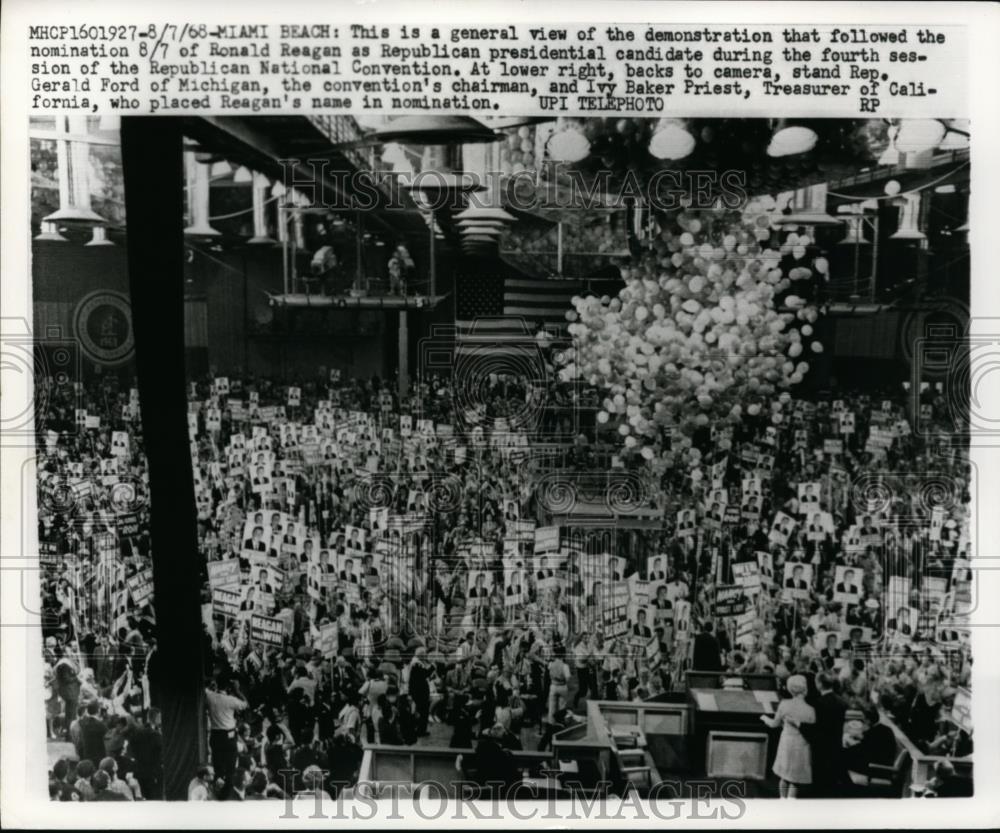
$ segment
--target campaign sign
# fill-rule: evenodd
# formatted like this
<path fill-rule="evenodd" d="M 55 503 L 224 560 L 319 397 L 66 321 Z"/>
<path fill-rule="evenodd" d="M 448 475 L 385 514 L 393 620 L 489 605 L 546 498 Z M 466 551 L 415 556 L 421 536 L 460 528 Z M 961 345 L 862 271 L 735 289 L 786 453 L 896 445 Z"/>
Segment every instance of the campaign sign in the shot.
<path fill-rule="evenodd" d="M 251 640 L 271 645 L 281 646 L 283 644 L 285 628 L 284 620 L 280 618 L 273 618 L 253 613 L 251 617 Z"/>

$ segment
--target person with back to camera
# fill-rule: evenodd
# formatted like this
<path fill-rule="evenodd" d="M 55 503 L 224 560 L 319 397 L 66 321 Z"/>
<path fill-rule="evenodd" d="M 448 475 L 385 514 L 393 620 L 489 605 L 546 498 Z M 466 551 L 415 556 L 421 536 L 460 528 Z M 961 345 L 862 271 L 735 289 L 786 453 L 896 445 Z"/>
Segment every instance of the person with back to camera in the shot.
<path fill-rule="evenodd" d="M 805 697 L 808 690 L 808 683 L 804 676 L 796 674 L 789 677 L 786 686 L 791 697 L 780 701 L 773 717 L 769 715 L 761 715 L 760 719 L 769 727 L 782 729 L 772 770 L 780 778 L 779 793 L 781 798 L 797 798 L 801 787 L 810 785 L 812 781 L 812 772 L 810 748 L 801 731 L 802 724 L 815 724 L 816 716 L 815 710 L 806 701 Z"/>

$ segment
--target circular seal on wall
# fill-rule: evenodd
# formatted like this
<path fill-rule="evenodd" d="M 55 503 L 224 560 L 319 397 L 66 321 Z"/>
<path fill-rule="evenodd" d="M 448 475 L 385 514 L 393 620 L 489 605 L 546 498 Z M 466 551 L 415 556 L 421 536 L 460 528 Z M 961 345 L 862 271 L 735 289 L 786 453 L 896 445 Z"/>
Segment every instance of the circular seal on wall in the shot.
<path fill-rule="evenodd" d="M 98 290 L 87 295 L 78 303 L 74 316 L 74 330 L 82 349 L 87 357 L 100 364 L 115 365 L 125 362 L 134 354 L 134 335 L 132 323 L 130 302 L 123 293 L 105 290 Z"/>

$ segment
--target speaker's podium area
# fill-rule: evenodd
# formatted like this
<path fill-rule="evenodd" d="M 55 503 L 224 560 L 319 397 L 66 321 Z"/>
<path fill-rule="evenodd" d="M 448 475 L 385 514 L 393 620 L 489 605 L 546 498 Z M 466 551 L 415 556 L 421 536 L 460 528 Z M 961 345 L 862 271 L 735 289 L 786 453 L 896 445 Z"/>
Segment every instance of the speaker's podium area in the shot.
<path fill-rule="evenodd" d="M 772 770 L 781 730 L 769 728 L 760 716 L 773 716 L 781 699 L 775 675 L 687 672 L 687 689 L 665 693 L 641 702 L 588 700 L 584 720 L 553 735 L 550 748 L 540 751 L 527 748 L 510 751 L 512 780 L 503 787 L 524 798 L 624 796 L 628 790 L 644 798 L 778 798 L 778 779 Z M 483 785 L 495 780 L 475 770 L 476 749 L 448 747 L 447 743 L 432 737 L 428 743 L 410 746 L 366 745 L 356 789 L 374 797 L 388 795 L 393 789 L 427 790 L 444 788 L 451 797 L 484 798 Z M 895 760 L 884 765 L 874 764 L 863 772 L 847 772 L 851 782 L 843 787 L 857 797 L 883 798 L 919 795 L 940 761 L 949 763 L 961 779 L 972 781 L 971 759 L 924 754 L 884 713 L 880 717 L 896 737 Z M 862 722 L 862 713 L 849 709 L 844 725 L 846 748 Z M 524 731 L 525 747 L 531 745 L 534 732 Z"/>
<path fill-rule="evenodd" d="M 777 781 L 767 768 L 776 744 L 742 695 L 757 704 L 756 694 L 777 696 L 776 692 L 739 692 L 705 689 L 667 694 L 668 702 L 588 701 L 585 720 L 554 735 L 547 751 L 520 750 L 510 751 L 517 780 L 504 786 L 525 798 L 567 797 L 574 793 L 590 796 L 622 796 L 631 791 L 642 797 L 723 797 L 734 781 L 740 782 L 735 795 L 750 797 L 777 797 Z M 376 744 L 365 747 L 357 789 L 376 797 L 407 786 L 418 792 L 432 784 L 445 786 L 453 797 L 486 797 L 477 790 L 489 780 L 475 770 L 476 750 L 433 746 L 389 746 Z M 710 698 L 717 694 L 722 700 L 706 709 Z M 731 703 L 725 695 L 737 695 Z"/>

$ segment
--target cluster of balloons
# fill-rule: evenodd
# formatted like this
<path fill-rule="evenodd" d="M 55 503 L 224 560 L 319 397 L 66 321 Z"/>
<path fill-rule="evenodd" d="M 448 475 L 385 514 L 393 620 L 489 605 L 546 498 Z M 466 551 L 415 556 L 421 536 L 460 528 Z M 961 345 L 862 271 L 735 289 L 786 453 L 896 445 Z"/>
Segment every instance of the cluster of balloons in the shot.
<path fill-rule="evenodd" d="M 779 265 L 788 241 L 778 248 L 769 248 L 777 206 L 771 198 L 751 201 L 742 212 L 687 210 L 676 216 L 676 227 L 661 230 L 646 262 L 625 273 L 626 285 L 615 298 L 576 297 L 567 315 L 575 349 L 556 355 L 562 378 L 594 385 L 606 392 L 597 421 L 616 426 L 624 447 L 659 465 L 691 465 L 697 479 L 700 454 L 690 438 L 699 427 L 768 414 L 776 426 L 784 420 L 783 407 L 791 400 L 786 389 L 802 381 L 809 368 L 804 356 L 824 349 L 812 338 L 818 310 L 790 292 L 793 282 L 812 278 L 813 268 L 798 265 L 785 271 Z M 796 237 L 790 248 L 809 243 Z M 784 307 L 777 309 L 778 296 L 784 296 Z"/>
<path fill-rule="evenodd" d="M 558 217 L 562 225 L 562 246 L 565 253 L 628 255 L 627 232 L 621 223 L 614 225 L 609 214 L 603 212 L 599 219 L 580 211 L 567 210 Z M 554 253 L 558 246 L 558 231 L 550 225 L 539 228 L 514 224 L 505 231 L 504 250 L 519 252 Z"/>
<path fill-rule="evenodd" d="M 502 174 L 511 175 L 533 170 L 536 166 L 535 141 L 535 126 L 523 125 L 518 128 L 507 133 L 505 139 L 500 146 L 500 170 Z"/>

